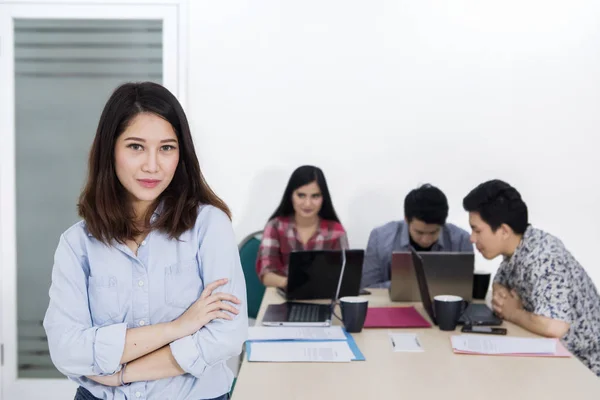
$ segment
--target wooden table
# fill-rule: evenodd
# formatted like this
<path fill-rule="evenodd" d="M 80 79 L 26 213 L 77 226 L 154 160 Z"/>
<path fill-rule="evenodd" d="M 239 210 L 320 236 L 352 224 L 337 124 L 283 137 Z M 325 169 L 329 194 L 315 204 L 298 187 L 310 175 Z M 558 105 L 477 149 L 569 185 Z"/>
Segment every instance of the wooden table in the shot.
<path fill-rule="evenodd" d="M 346 363 L 262 363 L 243 361 L 233 395 L 233 400 L 258 399 L 296 399 L 300 400 L 319 399 L 454 399 L 461 400 L 482 399 L 547 400 L 554 399 L 569 400 L 600 399 L 600 379 L 574 357 L 568 358 L 549 358 L 458 355 L 451 352 L 450 335 L 460 334 L 459 328 L 454 332 L 444 332 L 434 327 L 426 329 L 365 329 L 360 333 L 353 335 L 358 346 L 366 357 L 366 361 Z M 413 332 L 417 334 L 425 351 L 420 353 L 394 353 L 387 332 Z M 393 306 L 404 306 L 408 303 L 391 303 L 386 289 L 374 289 L 368 297 L 370 307 Z M 265 293 L 257 321 L 259 325 L 267 305 L 284 302 L 282 297 L 270 287 Z M 510 323 L 504 323 L 509 336 L 532 337 L 536 336 Z M 420 303 L 414 304 L 424 317 L 428 317 Z"/>

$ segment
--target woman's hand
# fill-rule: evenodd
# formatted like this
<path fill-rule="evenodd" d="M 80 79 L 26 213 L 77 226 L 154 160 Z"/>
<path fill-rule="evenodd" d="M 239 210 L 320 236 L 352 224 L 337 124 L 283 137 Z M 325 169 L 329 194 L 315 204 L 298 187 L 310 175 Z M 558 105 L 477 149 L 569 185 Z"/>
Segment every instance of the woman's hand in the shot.
<path fill-rule="evenodd" d="M 238 305 L 242 303 L 238 298 L 230 294 L 224 293 L 211 294 L 215 289 L 226 284 L 229 280 L 225 278 L 216 281 L 206 286 L 199 299 L 194 303 L 177 319 L 173 323 L 180 337 L 188 336 L 196 332 L 212 320 L 219 318 L 232 321 L 233 317 L 225 311 L 237 315 L 240 311 L 227 301 Z"/>

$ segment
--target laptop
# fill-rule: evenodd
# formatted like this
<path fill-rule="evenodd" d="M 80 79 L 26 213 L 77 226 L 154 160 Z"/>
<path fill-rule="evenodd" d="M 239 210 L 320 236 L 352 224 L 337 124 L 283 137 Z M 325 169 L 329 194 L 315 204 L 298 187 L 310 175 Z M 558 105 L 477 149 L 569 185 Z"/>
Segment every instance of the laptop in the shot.
<path fill-rule="evenodd" d="M 362 271 L 362 263 L 356 276 L 357 271 L 350 271 L 347 267 L 348 255 L 357 251 L 353 250 L 340 250 L 340 265 L 336 269 L 338 272 L 337 276 L 327 275 L 335 278 L 333 288 L 327 297 L 332 299 L 329 304 L 319 304 L 287 301 L 286 303 L 268 306 L 262 321 L 262 324 L 266 326 L 278 326 L 297 327 L 301 326 L 312 327 L 325 327 L 330 326 L 333 312 L 337 300 L 340 296 L 341 288 L 344 281 L 351 288 L 353 295 L 358 295 Z M 288 276 L 288 289 L 290 286 L 290 276 Z M 364 251 L 360 250 L 361 251 L 364 257 Z"/>
<path fill-rule="evenodd" d="M 359 294 L 364 256 L 364 250 L 349 250 L 329 250 L 295 251 L 290 253 L 288 272 L 288 283 L 285 293 L 286 300 L 302 300 L 331 299 L 337 288 L 342 266 L 342 256 L 346 257 L 345 272 L 342 279 L 339 297 L 350 296 L 355 296 Z"/>
<path fill-rule="evenodd" d="M 475 257 L 474 253 L 444 252 L 418 252 L 423 261 L 423 266 L 430 292 L 433 297 L 440 294 L 457 295 L 469 302 L 472 298 L 473 279 Z M 390 299 L 393 301 L 408 302 L 421 301 L 421 297 L 413 263 L 411 252 L 394 252 L 392 256 L 391 271 L 391 282 L 389 290 Z"/>
<path fill-rule="evenodd" d="M 459 319 L 458 324 L 469 325 L 489 326 L 502 325 L 502 320 L 495 315 L 491 309 L 484 304 L 476 304 L 463 301 L 464 308 Z M 430 294 L 428 283 L 424 268 L 424 261 L 421 254 L 419 254 L 413 249 L 411 249 L 411 256 L 413 261 L 422 303 L 427 313 L 434 324 L 437 325 L 433 305 L 432 298 Z"/>

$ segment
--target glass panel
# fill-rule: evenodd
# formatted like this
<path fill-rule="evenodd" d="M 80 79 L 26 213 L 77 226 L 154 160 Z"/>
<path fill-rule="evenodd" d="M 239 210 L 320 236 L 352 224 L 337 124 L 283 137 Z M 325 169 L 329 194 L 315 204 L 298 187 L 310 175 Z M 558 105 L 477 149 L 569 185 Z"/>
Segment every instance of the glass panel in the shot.
<path fill-rule="evenodd" d="M 17 210 L 18 350 L 19 378 L 54 378 L 63 376 L 52 366 L 42 323 L 48 303 L 48 292 L 54 253 L 60 234 L 78 220 L 76 203 L 85 178 L 88 153 L 103 106 L 112 91 L 122 82 L 149 80 L 162 83 L 162 21 L 120 20 L 59 20 L 15 19 L 16 170 Z"/>

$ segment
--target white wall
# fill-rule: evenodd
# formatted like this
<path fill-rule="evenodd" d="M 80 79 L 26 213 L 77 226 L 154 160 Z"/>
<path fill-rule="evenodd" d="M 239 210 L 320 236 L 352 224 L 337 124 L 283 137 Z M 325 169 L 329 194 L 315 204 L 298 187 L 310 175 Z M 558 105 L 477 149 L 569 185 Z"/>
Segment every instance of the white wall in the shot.
<path fill-rule="evenodd" d="M 462 198 L 477 184 L 492 177 L 504 179 L 519 189 L 530 208 L 531 223 L 560 237 L 600 286 L 600 262 L 594 249 L 600 241 L 597 142 L 596 133 L 600 124 L 600 3 L 596 1 L 517 1 L 491 2 L 478 0 L 445 2 L 426 0 L 321 1 L 201 1 L 190 4 L 190 53 L 188 110 L 203 169 L 211 185 L 231 206 L 238 238 L 262 227 L 279 200 L 290 173 L 300 164 L 311 163 L 323 167 L 338 211 L 353 247 L 365 247 L 370 229 L 389 220 L 402 218 L 404 195 L 420 183 L 431 182 L 444 190 L 450 201 L 449 221 L 468 228 L 467 214 L 461 209 Z M 478 267 L 494 270 L 500 260 L 486 263 L 478 259 Z"/>

